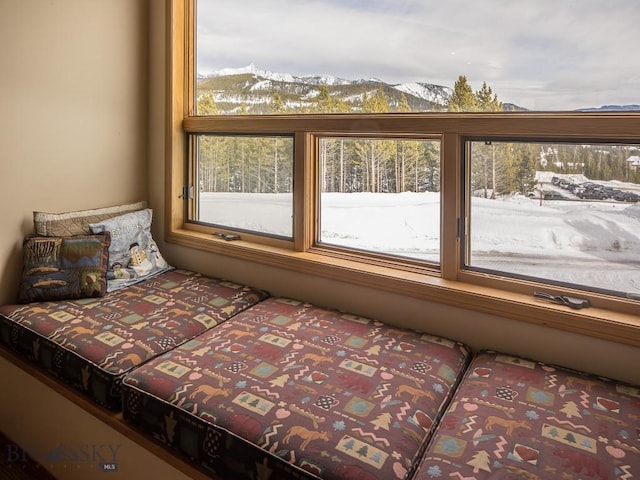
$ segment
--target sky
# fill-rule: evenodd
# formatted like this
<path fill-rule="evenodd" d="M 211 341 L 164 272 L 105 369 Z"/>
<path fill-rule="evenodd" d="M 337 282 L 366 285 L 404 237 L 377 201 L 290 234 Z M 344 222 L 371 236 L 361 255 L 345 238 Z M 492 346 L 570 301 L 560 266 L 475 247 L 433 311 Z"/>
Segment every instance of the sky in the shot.
<path fill-rule="evenodd" d="M 640 1 L 635 0 L 242 0 L 198 0 L 197 60 L 199 74 L 206 74 L 225 68 L 237 68 L 252 64 L 261 69 L 300 76 L 324 74 L 350 79 L 376 78 L 391 84 L 418 82 L 452 87 L 460 75 L 464 75 L 473 89 L 478 91 L 485 81 L 504 103 L 512 103 L 533 110 L 570 110 L 608 105 L 640 104 Z"/>

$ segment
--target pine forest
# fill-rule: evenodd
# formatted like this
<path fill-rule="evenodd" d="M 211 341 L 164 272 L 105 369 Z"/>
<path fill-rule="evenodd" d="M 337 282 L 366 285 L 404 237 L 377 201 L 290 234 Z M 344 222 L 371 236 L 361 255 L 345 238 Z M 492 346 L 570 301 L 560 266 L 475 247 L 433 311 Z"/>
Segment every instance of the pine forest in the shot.
<path fill-rule="evenodd" d="M 591 180 L 616 180 L 635 183 L 640 182 L 640 169 L 629 167 L 629 157 L 638 154 L 638 146 L 608 145 L 551 144 L 535 142 L 467 142 L 466 147 L 470 165 L 468 176 L 471 190 L 476 195 L 491 198 L 516 193 L 526 195 L 535 185 L 537 171 L 545 170 L 565 174 L 582 175 Z M 439 192 L 440 184 L 440 141 L 425 135 L 424 139 L 389 139 L 324 137 L 319 144 L 319 163 L 322 192 L 364 193 Z M 283 136 L 238 136 L 198 135 L 199 192 L 286 193 L 293 190 L 293 138 Z M 310 102 L 292 101 L 291 94 L 280 88 L 273 91 L 270 100 L 255 104 L 242 103 L 233 113 L 239 114 L 362 113 L 387 113 L 424 111 L 425 103 L 417 105 L 415 99 L 402 93 L 398 96 L 380 84 L 376 88 L 347 97 L 333 94 L 329 86 L 319 85 Z M 509 110 L 485 82 L 479 91 L 473 91 L 465 76 L 460 76 L 442 106 L 434 102 L 427 107 L 431 110 L 458 112 L 495 112 Z M 228 104 L 222 110 L 215 99 L 214 90 L 199 89 L 197 109 L 199 115 L 230 114 Z"/>

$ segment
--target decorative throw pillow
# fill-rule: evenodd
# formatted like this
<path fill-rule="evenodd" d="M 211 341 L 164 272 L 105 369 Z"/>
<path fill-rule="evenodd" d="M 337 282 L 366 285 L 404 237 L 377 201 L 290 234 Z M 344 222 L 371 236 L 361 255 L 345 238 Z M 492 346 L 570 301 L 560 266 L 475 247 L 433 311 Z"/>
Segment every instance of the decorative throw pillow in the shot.
<path fill-rule="evenodd" d="M 23 243 L 23 270 L 19 292 L 18 301 L 22 303 L 105 296 L 107 287 L 106 276 L 108 261 L 108 251 L 110 244 L 110 234 L 106 232 L 96 235 L 85 235 L 69 237 L 53 237 L 27 236 Z"/>
<path fill-rule="evenodd" d="M 151 235 L 152 209 L 146 209 L 116 217 L 90 225 L 92 233 L 111 232 L 111 245 L 109 249 L 109 266 L 107 272 L 107 291 L 110 292 L 141 281 L 145 279 L 171 269 L 160 253 L 158 247 Z"/>
<path fill-rule="evenodd" d="M 147 202 L 142 201 L 135 203 L 96 209 L 78 211 L 58 214 L 47 213 L 37 211 L 33 212 L 34 222 L 34 230 L 36 235 L 45 236 L 66 236 L 90 234 L 89 224 L 95 223 L 131 212 L 141 210 L 147 208 Z"/>

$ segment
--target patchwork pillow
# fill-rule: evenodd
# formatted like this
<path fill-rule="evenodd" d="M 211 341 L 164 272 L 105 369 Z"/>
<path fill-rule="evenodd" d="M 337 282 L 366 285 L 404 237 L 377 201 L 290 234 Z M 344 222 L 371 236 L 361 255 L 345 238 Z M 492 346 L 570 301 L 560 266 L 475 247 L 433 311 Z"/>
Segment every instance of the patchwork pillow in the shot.
<path fill-rule="evenodd" d="M 171 269 L 160 253 L 158 247 L 151 235 L 152 209 L 146 209 L 119 216 L 97 223 L 90 224 L 90 228 L 93 233 L 107 232 L 111 233 L 111 245 L 109 249 L 109 266 L 107 272 L 107 291 L 110 292 L 139 282 L 145 279 Z"/>
<path fill-rule="evenodd" d="M 37 211 L 33 212 L 34 222 L 34 231 L 36 235 L 43 236 L 67 236 L 89 234 L 91 233 L 89 226 L 90 223 L 95 223 L 131 212 L 141 210 L 147 208 L 147 202 L 142 201 L 135 203 L 96 209 L 84 210 L 58 214 L 47 213 Z"/>
<path fill-rule="evenodd" d="M 105 296 L 107 287 L 106 276 L 108 261 L 108 251 L 110 244 L 110 234 L 106 232 L 99 234 L 68 237 L 55 237 L 27 236 L 23 242 L 23 270 L 18 297 L 18 302 L 23 303 Z"/>

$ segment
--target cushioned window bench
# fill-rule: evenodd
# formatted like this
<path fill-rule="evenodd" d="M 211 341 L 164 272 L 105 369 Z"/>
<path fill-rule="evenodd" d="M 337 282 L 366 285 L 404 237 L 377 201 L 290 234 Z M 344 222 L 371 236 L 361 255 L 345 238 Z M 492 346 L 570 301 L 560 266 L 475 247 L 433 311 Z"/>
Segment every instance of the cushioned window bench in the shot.
<path fill-rule="evenodd" d="M 265 478 L 412 478 L 425 479 L 454 476 L 474 478 L 555 478 L 562 471 L 567 478 L 615 478 L 640 472 L 640 390 L 636 387 L 494 351 L 473 353 L 462 343 L 417 332 L 393 328 L 376 321 L 290 299 L 274 298 L 249 287 L 232 285 L 214 294 L 221 281 L 182 271 L 171 271 L 91 302 L 63 301 L 2 307 L 1 332 L 6 356 L 31 370 L 38 361 L 38 376 L 67 396 L 103 421 L 166 458 L 168 452 L 175 452 L 175 465 L 192 475 L 210 475 L 225 478 L 250 478 L 268 473 Z M 138 320 L 150 324 L 139 329 L 116 324 L 110 314 L 98 326 L 96 312 L 112 312 L 112 305 L 138 305 L 142 298 L 161 296 L 159 287 L 175 284 L 169 291 L 176 296 L 180 283 L 195 281 L 203 291 L 203 305 L 223 304 L 231 291 L 256 300 L 207 329 L 201 328 L 159 349 L 136 363 L 131 361 L 126 349 L 113 347 L 101 357 L 88 356 L 96 339 L 106 331 L 144 345 L 141 335 L 153 336 L 152 327 L 168 309 L 153 310 Z M 80 331 L 75 319 L 93 320 L 93 332 Z M 50 317 L 73 311 L 74 317 L 63 323 Z M 169 316 L 192 315 L 176 311 Z M 59 377 L 68 387 L 56 385 Z"/>
<path fill-rule="evenodd" d="M 111 427 L 143 446 L 191 477 L 287 479 L 338 479 L 537 478 L 596 479 L 632 478 L 640 475 L 640 387 L 505 353 L 488 351 L 473 352 L 462 342 L 412 330 L 395 328 L 374 319 L 317 306 L 298 299 L 272 297 L 262 290 L 189 271 L 165 267 L 114 290 L 77 298 L 44 299 L 42 289 L 63 277 L 52 277 L 51 251 L 61 245 L 44 239 L 25 257 L 27 290 L 19 304 L 0 306 L 0 339 L 2 355 Z M 116 228 L 104 230 L 117 237 Z"/>

